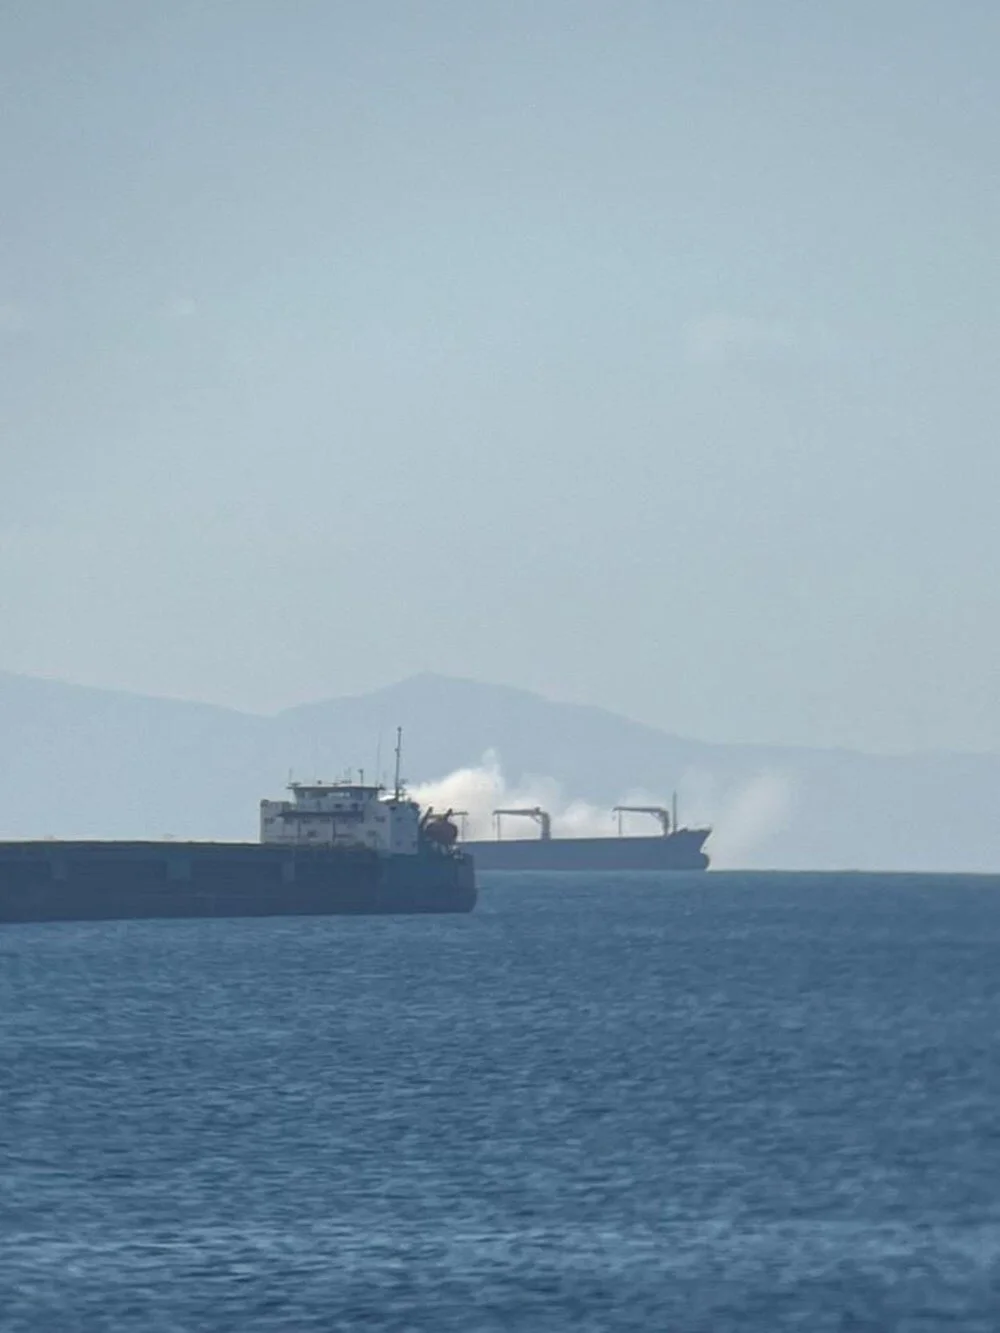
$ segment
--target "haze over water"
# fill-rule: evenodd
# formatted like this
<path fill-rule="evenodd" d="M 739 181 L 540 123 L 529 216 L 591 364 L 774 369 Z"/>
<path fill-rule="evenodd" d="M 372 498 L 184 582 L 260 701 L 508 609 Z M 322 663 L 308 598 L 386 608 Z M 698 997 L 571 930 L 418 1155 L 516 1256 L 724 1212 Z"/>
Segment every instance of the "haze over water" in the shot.
<path fill-rule="evenodd" d="M 13 928 L 0 932 L 0 1325 L 6 1333 L 378 1329 L 455 1333 L 677 1330 L 681 1333 L 778 1333 L 782 1330 L 994 1333 L 1000 1311 L 1000 1141 L 995 1131 L 1000 1082 L 995 1035 L 1000 1025 L 1000 881 L 941 877 L 709 875 L 698 877 L 487 877 L 479 910 L 468 918 L 161 923 Z"/>

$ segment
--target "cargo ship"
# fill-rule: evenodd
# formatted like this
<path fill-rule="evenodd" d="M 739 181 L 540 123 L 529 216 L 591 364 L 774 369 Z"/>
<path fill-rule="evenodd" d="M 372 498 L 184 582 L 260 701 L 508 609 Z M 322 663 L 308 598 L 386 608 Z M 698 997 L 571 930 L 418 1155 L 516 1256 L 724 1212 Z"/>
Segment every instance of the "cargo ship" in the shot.
<path fill-rule="evenodd" d="M 615 806 L 612 813 L 617 816 L 618 835 L 583 837 L 553 837 L 551 815 L 539 807 L 498 809 L 493 811 L 495 836 L 493 840 L 462 841 L 462 848 L 473 855 L 478 869 L 516 871 L 564 871 L 703 870 L 709 867 L 709 856 L 702 850 L 711 832 L 710 828 L 689 828 L 678 825 L 676 797 L 671 810 L 660 806 Z M 539 833 L 533 837 L 502 838 L 503 820 L 512 817 L 527 817 L 536 824 Z M 642 815 L 652 817 L 659 823 L 660 831 L 655 835 L 627 834 L 623 825 L 625 815 Z"/>
<path fill-rule="evenodd" d="M 472 911 L 477 897 L 473 858 L 458 846 L 458 827 L 446 816 L 423 811 L 398 785 L 390 795 L 381 787 L 348 782 L 289 784 L 293 799 L 260 803 L 260 841 L 243 843 L 179 841 L 0 841 L 0 923 L 131 919 L 359 914 L 450 913 Z"/>

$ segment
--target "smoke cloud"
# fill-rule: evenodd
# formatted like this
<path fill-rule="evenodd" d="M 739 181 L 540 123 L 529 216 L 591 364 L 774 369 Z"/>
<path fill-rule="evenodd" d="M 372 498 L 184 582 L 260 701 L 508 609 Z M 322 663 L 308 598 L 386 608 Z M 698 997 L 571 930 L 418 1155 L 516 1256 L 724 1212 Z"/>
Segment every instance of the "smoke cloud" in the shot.
<path fill-rule="evenodd" d="M 791 812 L 792 802 L 792 783 L 786 775 L 775 772 L 764 772 L 755 776 L 745 785 L 735 790 L 723 804 L 708 849 L 714 865 L 719 868 L 738 868 L 747 864 L 761 845 L 785 826 Z"/>
<path fill-rule="evenodd" d="M 611 836 L 617 833 L 617 818 L 610 808 L 568 797 L 560 783 L 552 777 L 526 775 L 514 783 L 506 780 L 496 751 L 488 751 L 478 766 L 456 770 L 441 779 L 414 786 L 412 796 L 425 808 L 466 812 L 459 820 L 466 840 L 487 839 L 495 835 L 493 812 L 497 807 L 542 808 L 551 815 L 553 836 Z M 756 849 L 785 824 L 791 809 L 792 785 L 786 774 L 766 771 L 721 791 L 708 773 L 684 773 L 677 783 L 682 825 L 711 825 L 713 830 L 707 849 L 716 868 L 736 868 L 747 863 Z M 670 807 L 672 794 L 634 788 L 623 792 L 613 804 Z M 529 820 L 508 818 L 504 822 L 504 837 L 537 837 L 537 829 Z M 625 833 L 655 833 L 657 826 L 646 816 L 626 815 Z"/>
<path fill-rule="evenodd" d="M 494 833 L 493 810 L 500 807 L 541 807 L 551 814 L 553 833 L 557 836 L 597 836 L 614 832 L 611 813 L 581 800 L 567 800 L 560 784 L 554 778 L 527 776 L 515 784 L 505 780 L 497 754 L 491 750 L 484 755 L 481 765 L 457 770 L 439 780 L 426 783 L 414 788 L 411 795 L 424 807 L 432 806 L 439 811 L 450 809 L 463 812 L 464 836 L 470 840 L 491 838 Z M 519 823 L 504 824 L 510 836 L 530 836 L 532 831 L 529 822 Z"/>

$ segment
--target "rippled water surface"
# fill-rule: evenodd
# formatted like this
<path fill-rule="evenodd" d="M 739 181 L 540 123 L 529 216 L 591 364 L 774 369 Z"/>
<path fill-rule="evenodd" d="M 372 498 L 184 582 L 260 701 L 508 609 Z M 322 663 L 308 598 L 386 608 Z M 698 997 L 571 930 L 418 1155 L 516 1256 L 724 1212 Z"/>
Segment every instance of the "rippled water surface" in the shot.
<path fill-rule="evenodd" d="M 677 1330 L 681 1333 L 980 1330 L 1000 1329 L 1000 881 L 942 878 L 707 875 L 699 877 L 489 877 L 472 917 L 112 924 L 5 928 L 0 934 L 0 1330 L 57 1333 L 255 1330 Z"/>

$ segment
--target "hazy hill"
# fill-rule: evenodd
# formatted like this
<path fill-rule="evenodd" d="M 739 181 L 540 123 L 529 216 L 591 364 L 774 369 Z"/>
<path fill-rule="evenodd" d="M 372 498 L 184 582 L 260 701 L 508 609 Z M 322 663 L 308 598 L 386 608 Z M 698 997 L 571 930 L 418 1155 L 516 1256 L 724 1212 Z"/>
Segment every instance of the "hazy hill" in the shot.
<path fill-rule="evenodd" d="M 291 768 L 297 777 L 338 777 L 349 766 L 391 775 L 395 726 L 405 726 L 404 774 L 414 784 L 432 781 L 464 768 L 474 770 L 431 795 L 487 813 L 498 796 L 541 800 L 563 818 L 563 827 L 591 827 L 607 819 L 607 807 L 627 797 L 666 800 L 676 787 L 689 822 L 706 819 L 717 828 L 709 845 L 717 864 L 787 867 L 1000 870 L 1000 756 L 931 754 L 888 758 L 841 751 L 713 745 L 667 734 L 600 709 L 556 703 L 525 691 L 424 674 L 369 694 L 308 705 L 265 718 L 216 707 L 75 686 L 0 673 L 0 835 L 10 837 L 52 835 L 254 837 L 258 798 L 279 793 Z M 503 772 L 482 763 L 490 750 Z"/>

